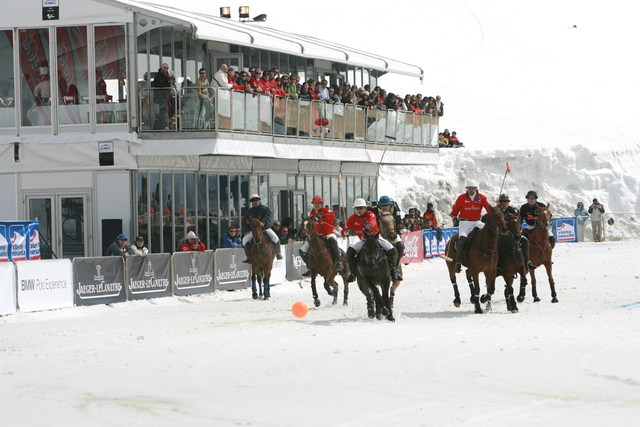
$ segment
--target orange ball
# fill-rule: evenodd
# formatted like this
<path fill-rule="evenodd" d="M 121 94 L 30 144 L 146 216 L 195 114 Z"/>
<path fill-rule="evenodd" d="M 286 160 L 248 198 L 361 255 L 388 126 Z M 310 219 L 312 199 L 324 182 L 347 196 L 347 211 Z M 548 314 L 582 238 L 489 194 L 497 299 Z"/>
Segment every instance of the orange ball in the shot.
<path fill-rule="evenodd" d="M 298 318 L 302 318 L 306 316 L 308 312 L 308 306 L 303 302 L 299 301 L 299 302 L 294 303 L 291 308 L 291 311 L 294 316 Z"/>

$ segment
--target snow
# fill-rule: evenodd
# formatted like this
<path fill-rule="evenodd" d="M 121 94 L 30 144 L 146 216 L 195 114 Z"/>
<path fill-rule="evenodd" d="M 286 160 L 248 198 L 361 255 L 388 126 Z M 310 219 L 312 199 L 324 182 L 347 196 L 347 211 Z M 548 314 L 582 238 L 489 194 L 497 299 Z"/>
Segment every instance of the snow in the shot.
<path fill-rule="evenodd" d="M 364 297 L 355 284 L 351 284 L 348 306 L 330 304 L 331 298 L 322 291 L 320 308 L 313 307 L 309 282 L 289 282 L 273 287 L 271 301 L 252 300 L 248 290 L 31 313 L 20 313 L 0 318 L 1 389 L 0 396 L 2 419 L 17 425 L 197 425 L 321 426 L 414 425 L 635 425 L 640 414 L 640 373 L 636 357 L 640 350 L 640 272 L 635 242 L 558 244 L 554 253 L 554 274 L 560 303 L 552 304 L 545 274 L 538 269 L 540 303 L 532 303 L 530 288 L 518 314 L 507 313 L 500 278 L 490 313 L 474 314 L 467 287 L 460 276 L 463 305 L 455 309 L 445 261 L 436 260 L 405 266 L 405 280 L 398 290 L 395 306 L 396 323 L 367 319 Z M 297 320 L 289 310 L 295 301 L 304 301 L 311 307 L 307 316 Z"/>
<path fill-rule="evenodd" d="M 640 132 L 638 128 L 638 60 L 630 44 L 638 39 L 637 6 L 629 2 L 543 1 L 528 5 L 505 2 L 432 1 L 388 3 L 376 10 L 375 33 L 366 35 L 353 23 L 363 5 L 328 0 L 322 9 L 345 44 L 421 65 L 428 73 L 422 94 L 442 94 L 446 107 L 442 125 L 458 132 L 467 148 L 442 150 L 438 166 L 382 168 L 379 193 L 397 198 L 404 210 L 433 201 L 442 221 L 467 180 L 475 180 L 493 202 L 503 183 L 515 206 L 521 205 L 528 190 L 536 189 L 542 202 L 550 202 L 555 216 L 570 216 L 577 202 L 598 198 L 617 222 L 606 229 L 607 242 L 556 245 L 553 268 L 559 302 L 552 305 L 544 270 L 537 269 L 540 303 L 532 303 L 530 288 L 518 314 L 507 313 L 499 278 L 491 312 L 475 315 L 463 277 L 459 275 L 463 306 L 455 309 L 446 265 L 437 259 L 405 266 L 405 279 L 395 298 L 396 323 L 367 319 L 364 297 L 352 283 L 348 306 L 332 306 L 325 292 L 320 307 L 313 307 L 309 282 L 289 282 L 273 287 L 271 301 L 253 301 L 248 290 L 0 316 L 0 423 L 16 425 L 214 425 L 219 426 L 522 425 L 636 425 L 640 415 L 640 267 L 638 256 L 640 197 Z M 316 36 L 328 21 L 308 19 L 308 4 L 297 2 L 290 11 L 252 8 L 252 14 L 269 12 L 268 26 L 279 27 Z M 415 53 L 415 43 L 389 44 L 383 17 L 409 39 L 408 28 L 424 28 L 437 36 L 412 62 L 407 53 Z M 308 316 L 297 320 L 289 310 L 297 300 L 310 305 Z M 408 16 L 408 6 L 420 8 Z M 505 179 L 506 161 L 512 169 Z M 204 6 L 200 0 L 184 2 Z"/>

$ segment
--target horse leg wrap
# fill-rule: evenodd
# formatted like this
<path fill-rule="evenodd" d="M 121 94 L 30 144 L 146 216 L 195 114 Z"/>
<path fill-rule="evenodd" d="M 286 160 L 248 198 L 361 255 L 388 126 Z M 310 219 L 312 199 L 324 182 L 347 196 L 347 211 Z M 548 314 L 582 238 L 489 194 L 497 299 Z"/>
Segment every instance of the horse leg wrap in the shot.
<path fill-rule="evenodd" d="M 338 246 L 337 240 L 333 239 L 327 239 L 327 244 L 333 256 L 335 265 L 338 271 L 342 271 L 343 270 L 343 266 L 341 261 L 341 257 L 340 250 Z"/>
<path fill-rule="evenodd" d="M 354 281 L 356 276 L 355 273 L 356 263 L 356 259 L 357 253 L 355 249 L 351 247 L 349 247 L 346 253 L 346 256 L 350 271 L 350 275 L 348 277 L 348 282 L 352 282 Z"/>
<path fill-rule="evenodd" d="M 462 254 L 465 248 L 467 239 L 467 236 L 459 236 L 456 242 L 456 272 L 460 272 L 461 270 L 461 266 Z"/>

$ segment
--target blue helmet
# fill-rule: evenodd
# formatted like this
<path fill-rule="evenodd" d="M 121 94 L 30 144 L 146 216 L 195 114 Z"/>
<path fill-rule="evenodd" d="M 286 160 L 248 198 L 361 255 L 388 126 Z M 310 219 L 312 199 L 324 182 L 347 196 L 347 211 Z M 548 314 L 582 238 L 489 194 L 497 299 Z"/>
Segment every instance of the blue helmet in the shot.
<path fill-rule="evenodd" d="M 393 201 L 390 197 L 386 196 L 381 196 L 377 203 L 378 206 L 389 206 L 393 205 Z"/>

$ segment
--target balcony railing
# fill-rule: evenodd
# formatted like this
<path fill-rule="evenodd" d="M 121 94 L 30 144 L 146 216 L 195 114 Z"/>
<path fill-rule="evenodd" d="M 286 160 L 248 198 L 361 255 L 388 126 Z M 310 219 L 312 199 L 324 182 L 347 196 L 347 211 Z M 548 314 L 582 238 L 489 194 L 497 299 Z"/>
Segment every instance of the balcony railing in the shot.
<path fill-rule="evenodd" d="M 345 142 L 390 143 L 399 146 L 422 147 L 438 147 L 438 117 L 401 111 L 371 109 L 357 105 L 300 100 L 205 87 L 187 87 L 178 91 L 172 88 L 146 88 L 141 91 L 140 102 L 141 132 L 166 132 L 173 133 L 214 131 L 266 135 L 276 138 L 289 138 Z"/>

